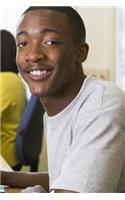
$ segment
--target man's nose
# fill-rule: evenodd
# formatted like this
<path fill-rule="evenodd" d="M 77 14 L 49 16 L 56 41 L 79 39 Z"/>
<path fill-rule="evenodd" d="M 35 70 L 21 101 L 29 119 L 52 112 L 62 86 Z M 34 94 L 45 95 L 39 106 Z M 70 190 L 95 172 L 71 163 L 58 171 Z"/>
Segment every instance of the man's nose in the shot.
<path fill-rule="evenodd" d="M 45 60 L 46 56 L 42 49 L 43 48 L 41 48 L 37 46 L 35 47 L 30 48 L 28 54 L 27 52 L 26 61 L 29 62 L 39 62 L 41 60 Z"/>

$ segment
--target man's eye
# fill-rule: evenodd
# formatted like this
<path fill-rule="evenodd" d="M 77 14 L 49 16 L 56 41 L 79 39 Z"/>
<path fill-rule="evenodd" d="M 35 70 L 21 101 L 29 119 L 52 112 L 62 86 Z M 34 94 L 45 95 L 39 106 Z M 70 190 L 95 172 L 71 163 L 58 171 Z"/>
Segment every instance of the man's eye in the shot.
<path fill-rule="evenodd" d="M 60 42 L 52 40 L 53 41 L 49 40 L 51 41 L 47 41 L 43 44 L 48 45 L 56 45 L 60 44 Z"/>
<path fill-rule="evenodd" d="M 17 45 L 17 47 L 21 48 L 27 46 L 27 42 L 19 42 Z"/>

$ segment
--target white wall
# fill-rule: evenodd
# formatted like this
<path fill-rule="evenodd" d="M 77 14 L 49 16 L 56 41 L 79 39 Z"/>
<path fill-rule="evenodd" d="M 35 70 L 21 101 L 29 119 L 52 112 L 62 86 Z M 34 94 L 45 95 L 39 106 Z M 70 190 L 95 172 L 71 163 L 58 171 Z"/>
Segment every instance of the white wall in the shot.
<path fill-rule="evenodd" d="M 95 74 L 97 69 L 100 74 L 102 70 L 105 74 L 108 73 L 109 77 L 108 78 L 113 81 L 115 81 L 115 77 L 116 57 L 116 32 L 115 28 L 116 18 L 116 7 L 96 7 L 92 6 L 94 7 L 78 7 L 76 8 L 82 17 L 85 23 L 87 34 L 87 44 L 88 42 L 90 48 L 88 57 L 87 61 L 83 64 L 85 71 L 91 71 L 95 70 Z"/>
<path fill-rule="evenodd" d="M 10 31 L 15 35 L 16 31 L 16 26 L 19 20 L 21 15 L 25 10 L 27 8 L 26 6 L 23 6 L 18 8 L 11 7 L 13 8 L 3 8 L 2 13 L 3 11 L 2 16 L 2 21 L 0 29 L 6 29 Z"/>

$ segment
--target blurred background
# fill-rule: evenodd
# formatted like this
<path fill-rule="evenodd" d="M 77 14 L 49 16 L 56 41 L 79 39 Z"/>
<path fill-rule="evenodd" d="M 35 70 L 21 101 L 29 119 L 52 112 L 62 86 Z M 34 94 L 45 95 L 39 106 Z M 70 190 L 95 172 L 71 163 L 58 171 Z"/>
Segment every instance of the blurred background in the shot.
<path fill-rule="evenodd" d="M 101 6 L 102 7 L 90 6 L 86 7 L 80 6 L 76 6 L 75 8 L 79 13 L 83 19 L 85 24 L 87 34 L 87 38 L 86 42 L 88 43 L 89 47 L 89 54 L 87 60 L 83 65 L 83 68 L 87 75 L 92 75 L 97 77 L 101 79 L 109 80 L 117 85 L 125 91 L 125 7 L 107 6 L 109 7 Z M 16 26 L 21 15 L 27 7 L 23 6 L 18 8 L 4 8 L 2 15 L 2 22 L 0 25 L 0 29 L 7 29 L 15 35 L 16 31 Z M 43 171 L 47 170 L 47 166 L 46 147 L 45 138 L 43 138 L 43 142 L 42 149 L 40 157 L 39 171 Z M 30 96 L 30 93 L 27 87 L 27 95 Z M 23 167 L 22 170 L 28 170 L 27 167 Z"/>

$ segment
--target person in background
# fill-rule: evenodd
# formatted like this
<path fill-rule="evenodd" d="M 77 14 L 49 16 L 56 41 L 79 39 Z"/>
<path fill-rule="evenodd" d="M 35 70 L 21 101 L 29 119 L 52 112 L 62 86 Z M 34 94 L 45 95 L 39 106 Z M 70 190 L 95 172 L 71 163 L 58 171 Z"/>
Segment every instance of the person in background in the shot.
<path fill-rule="evenodd" d="M 6 30 L 0 30 L 1 42 L 1 61 L 0 82 L 0 119 L 1 123 L 0 136 L 1 146 L 0 144 L 1 153 L 10 166 L 15 170 L 20 170 L 21 166 L 18 159 L 16 155 L 16 147 L 15 143 L 16 135 L 16 131 L 20 122 L 23 113 L 27 102 L 26 91 L 23 81 L 21 79 L 18 74 L 18 69 L 15 61 L 16 55 L 16 44 L 14 36 L 8 31 Z"/>
<path fill-rule="evenodd" d="M 43 192 L 42 186 L 48 192 L 64 193 L 71 192 L 122 192 L 125 190 L 125 95 L 123 91 L 113 84 L 102 80 L 98 80 L 94 77 L 87 77 L 83 72 L 82 63 L 86 60 L 89 48 L 86 42 L 86 32 L 84 24 L 79 14 L 72 7 L 41 7 L 29 7 L 22 16 L 17 28 L 17 34 L 16 38 L 17 46 L 17 52 L 16 61 L 23 79 L 28 83 L 30 90 L 32 94 L 38 96 L 45 110 L 44 121 L 44 132 L 46 136 L 48 155 L 48 173 L 1 172 L 2 183 L 12 186 L 20 187 L 35 186 L 22 191 L 25 192 Z"/>

